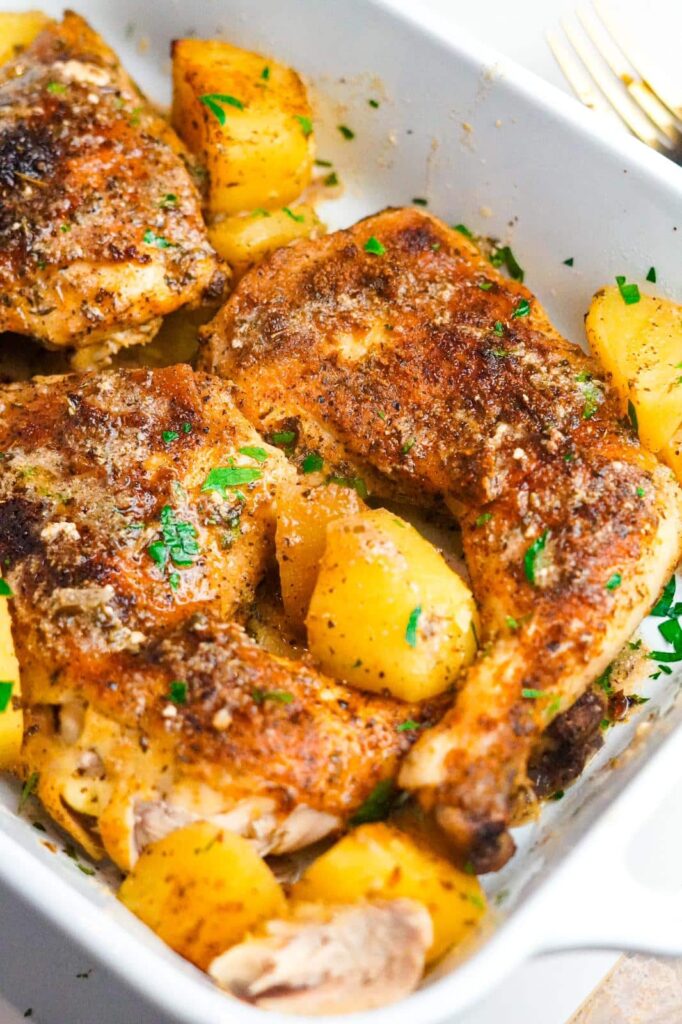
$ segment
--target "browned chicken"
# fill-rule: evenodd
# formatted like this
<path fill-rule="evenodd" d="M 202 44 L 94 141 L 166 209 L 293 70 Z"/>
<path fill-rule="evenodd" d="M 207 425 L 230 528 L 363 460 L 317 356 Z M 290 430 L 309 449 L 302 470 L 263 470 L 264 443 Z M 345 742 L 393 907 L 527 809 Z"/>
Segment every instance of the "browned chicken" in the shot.
<path fill-rule="evenodd" d="M 77 15 L 68 11 L 61 23 L 51 23 L 24 52 L 0 69 L 0 330 L 33 336 L 49 347 L 88 348 L 79 363 L 105 358 L 118 348 L 152 339 L 165 315 L 182 306 L 221 296 L 227 275 L 208 242 L 202 218 L 200 198 L 186 165 L 183 147 L 166 122 L 149 106 L 105 42 Z"/>
<path fill-rule="evenodd" d="M 96 857 L 105 850 L 125 870 L 133 863 L 140 847 L 191 820 L 204 817 L 255 840 L 261 852 L 295 850 L 342 826 L 380 781 L 395 772 L 398 759 L 410 746 L 410 734 L 396 728 L 407 717 L 424 719 L 424 712 L 398 701 L 368 697 L 320 676 L 310 665 L 277 657 L 257 646 L 237 622 L 247 616 L 256 583 L 272 555 L 274 535 L 273 493 L 279 478 L 293 471 L 280 451 L 265 444 L 233 405 L 230 388 L 183 365 L 169 369 L 120 371 L 12 385 L 0 391 L 0 560 L 15 597 L 9 603 L 29 720 L 23 751 L 25 772 L 40 772 L 38 794 L 54 817 Z"/>
<path fill-rule="evenodd" d="M 320 451 L 330 475 L 364 479 L 371 493 L 423 503 L 446 502 L 458 518 L 483 628 L 479 658 L 466 672 L 454 706 L 436 727 L 424 733 L 402 766 L 399 781 L 429 808 L 455 844 L 481 871 L 499 867 L 514 850 L 508 827 L 528 785 L 527 763 L 540 734 L 603 671 L 647 612 L 679 556 L 682 514 L 679 490 L 670 472 L 641 447 L 631 428 L 620 421 L 616 403 L 593 361 L 558 334 L 529 290 L 497 273 L 467 238 L 424 213 L 408 209 L 385 212 L 325 238 L 283 249 L 247 275 L 204 336 L 203 366 L 237 382 L 239 407 L 265 436 L 283 427 L 296 433 L 298 452 Z"/>

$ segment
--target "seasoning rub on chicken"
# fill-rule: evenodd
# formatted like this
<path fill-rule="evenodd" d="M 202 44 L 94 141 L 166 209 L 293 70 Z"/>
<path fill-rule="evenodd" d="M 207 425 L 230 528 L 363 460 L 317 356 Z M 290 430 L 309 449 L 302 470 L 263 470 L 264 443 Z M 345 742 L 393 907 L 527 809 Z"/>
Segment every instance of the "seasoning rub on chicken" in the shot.
<path fill-rule="evenodd" d="M 284 474 L 294 472 L 280 451 L 265 444 L 234 406 L 229 387 L 184 365 L 162 370 L 113 371 L 9 386 L 0 391 L 0 552 L 4 577 L 14 594 L 10 604 L 28 722 L 22 754 L 25 773 L 39 772 L 38 794 L 52 815 L 95 857 L 106 852 L 127 871 L 144 845 L 191 821 L 204 818 L 253 839 L 261 852 L 296 850 L 339 828 L 361 806 L 379 781 L 393 774 L 412 739 L 397 727 L 407 717 L 424 720 L 425 712 L 402 702 L 361 694 L 320 675 L 309 664 L 278 658 L 253 643 L 239 623 L 247 618 L 255 587 L 274 549 L 274 489 Z"/>
<path fill-rule="evenodd" d="M 526 766 L 540 735 L 608 665 L 651 606 L 679 556 L 682 519 L 680 492 L 670 472 L 640 446 L 593 361 L 557 333 L 530 291 L 498 274 L 464 235 L 416 210 L 393 210 L 365 220 L 348 230 L 283 249 L 248 274 L 204 335 L 203 366 L 236 382 L 241 411 L 265 435 L 285 427 L 296 435 L 301 450 L 319 452 L 330 475 L 363 479 L 372 494 L 426 504 L 445 502 L 459 519 L 472 585 L 481 609 L 482 644 L 477 661 L 466 671 L 453 707 L 435 728 L 424 732 L 402 766 L 398 782 L 415 793 L 477 870 L 497 869 L 514 850 L 508 830 L 515 808 L 529 786 Z"/>
<path fill-rule="evenodd" d="M 87 349 L 78 356 L 79 366 L 108 356 L 118 348 L 151 339 L 160 327 L 162 317 L 182 306 L 220 297 L 226 284 L 226 271 L 207 241 L 199 195 L 188 171 L 184 148 L 166 122 L 149 105 L 103 40 L 77 15 L 68 11 L 61 23 L 51 22 L 24 52 L 0 68 L 0 312 L 0 330 L 29 335 L 49 347 Z"/>

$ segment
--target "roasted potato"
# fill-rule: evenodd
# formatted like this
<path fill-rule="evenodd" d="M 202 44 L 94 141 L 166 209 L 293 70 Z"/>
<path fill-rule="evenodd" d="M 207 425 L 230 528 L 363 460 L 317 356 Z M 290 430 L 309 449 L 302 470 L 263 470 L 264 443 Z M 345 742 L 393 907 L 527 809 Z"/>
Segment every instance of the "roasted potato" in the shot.
<path fill-rule="evenodd" d="M 39 11 L 28 11 L 20 13 L 0 13 L 0 64 L 5 63 L 28 46 L 51 19 Z"/>
<path fill-rule="evenodd" d="M 299 205 L 295 207 L 270 211 L 262 209 L 236 216 L 228 217 L 209 226 L 208 234 L 211 243 L 220 256 L 227 261 L 237 277 L 241 277 L 249 268 L 277 249 L 299 238 L 317 237 L 324 233 L 324 226 L 311 206 Z"/>
<path fill-rule="evenodd" d="M 303 629 L 306 615 L 317 577 L 326 542 L 328 525 L 337 519 L 360 512 L 365 505 L 353 489 L 334 484 L 317 486 L 305 475 L 296 480 L 286 479 L 279 484 L 277 495 L 276 551 L 280 577 L 283 603 L 288 617 L 296 627 Z"/>
<path fill-rule="evenodd" d="M 433 962 L 466 937 L 485 912 L 485 897 L 476 877 L 458 870 L 447 860 L 396 828 L 383 823 L 364 825 L 351 832 L 313 862 L 293 888 L 292 896 L 295 900 L 331 903 L 347 903 L 375 899 L 410 898 L 422 903 L 431 915 L 434 931 L 434 941 L 427 954 L 427 962 Z"/>
<path fill-rule="evenodd" d="M 659 454 L 662 460 L 671 467 L 681 484 L 682 482 L 682 427 L 665 446 L 661 450 Z"/>
<path fill-rule="evenodd" d="M 366 690 L 384 691 L 407 701 L 419 701 L 444 691 L 454 682 L 461 668 L 473 659 L 476 649 L 476 606 L 467 585 L 450 569 L 434 546 L 424 539 L 411 525 L 386 510 L 378 509 L 340 519 L 328 525 L 326 545 L 306 619 L 310 650 L 326 673 Z"/>
<path fill-rule="evenodd" d="M 238 48 L 226 42 L 183 39 L 173 43 L 173 125 L 190 150 L 204 165 L 208 173 L 209 212 L 230 214 L 262 208 L 273 209 L 285 207 L 299 196 L 310 181 L 313 159 L 312 115 L 304 85 L 295 71 L 268 58 Z"/>
<path fill-rule="evenodd" d="M 23 713 L 19 703 L 21 692 L 18 661 L 17 663 L 11 629 L 11 621 L 7 596 L 0 596 L 0 770 L 6 770 L 15 767 L 20 756 L 23 732 Z"/>
<path fill-rule="evenodd" d="M 623 412 L 636 422 L 641 442 L 653 452 L 658 452 L 669 443 L 682 424 L 682 307 L 668 300 L 641 293 L 639 300 L 627 304 L 616 286 L 601 289 L 593 298 L 586 320 L 587 335 L 592 351 L 609 375 L 621 401 Z"/>
<path fill-rule="evenodd" d="M 285 915 L 286 903 L 281 887 L 268 867 L 247 840 L 206 822 L 198 822 L 175 831 L 147 847 L 119 889 L 119 899 L 176 951 L 203 969 L 218 955 L 243 938 L 246 933 L 265 919 Z"/>

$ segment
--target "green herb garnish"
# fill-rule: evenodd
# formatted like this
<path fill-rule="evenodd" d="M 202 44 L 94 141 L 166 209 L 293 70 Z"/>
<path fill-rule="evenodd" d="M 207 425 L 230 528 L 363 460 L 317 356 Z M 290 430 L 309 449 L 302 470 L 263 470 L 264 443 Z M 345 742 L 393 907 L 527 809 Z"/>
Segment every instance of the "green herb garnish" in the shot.
<path fill-rule="evenodd" d="M 290 207 L 285 207 L 281 209 L 288 217 L 296 222 L 301 223 L 305 221 L 305 214 L 297 214 L 292 211 Z"/>
<path fill-rule="evenodd" d="M 397 725 L 397 731 L 402 732 L 415 731 L 422 727 L 422 723 L 420 723 L 410 719 L 409 719 Z"/>
<path fill-rule="evenodd" d="M 549 695 L 545 691 L 537 689 L 531 688 L 522 688 L 521 694 L 524 699 L 541 699 Z"/>
<path fill-rule="evenodd" d="M 178 439 L 180 435 L 177 431 L 167 430 L 162 432 L 162 439 L 164 443 L 168 444 Z"/>
<path fill-rule="evenodd" d="M 615 278 L 620 293 L 623 300 L 626 305 L 635 304 L 640 301 L 640 292 L 637 284 L 633 283 L 627 284 L 625 276 L 620 275 Z"/>
<path fill-rule="evenodd" d="M 331 173 L 326 176 L 323 180 L 323 184 L 327 187 L 334 187 L 339 185 L 339 180 L 336 172 L 332 171 Z"/>
<path fill-rule="evenodd" d="M 421 605 L 417 605 L 411 612 L 409 616 L 405 631 L 405 639 L 407 643 L 411 648 L 415 648 L 417 644 L 417 634 L 418 624 L 422 611 Z"/>
<path fill-rule="evenodd" d="M 404 455 L 408 454 L 414 446 L 416 442 L 416 438 L 413 437 L 409 439 L 402 445 L 401 452 Z"/>
<path fill-rule="evenodd" d="M 489 260 L 493 266 L 499 267 L 504 265 L 512 279 L 523 282 L 524 278 L 524 271 L 518 262 L 509 246 L 505 246 L 494 249 Z"/>
<path fill-rule="evenodd" d="M 178 589 L 180 582 L 180 576 L 177 572 L 173 572 L 169 575 L 168 582 L 171 590 L 175 591 Z"/>
<path fill-rule="evenodd" d="M 254 482 L 260 479 L 262 475 L 260 470 L 248 467 L 218 467 L 210 470 L 202 486 L 201 491 L 216 491 L 226 498 L 226 488 L 236 488 L 242 485 Z"/>
<path fill-rule="evenodd" d="M 170 247 L 175 247 L 173 242 L 172 243 L 162 236 L 158 235 L 151 229 L 147 229 L 143 236 L 143 241 L 144 243 L 160 249 L 166 249 Z"/>
<path fill-rule="evenodd" d="M 14 687 L 14 683 L 10 681 L 0 681 L 0 713 L 4 713 L 7 709 L 10 703 L 12 694 Z"/>
<path fill-rule="evenodd" d="M 412 197 L 412 204 L 419 206 L 424 207 L 428 206 L 428 199 L 421 197 Z"/>
<path fill-rule="evenodd" d="M 547 541 L 551 535 L 551 531 L 546 529 L 529 547 L 525 553 L 524 558 L 524 569 L 526 577 L 532 585 L 536 585 L 536 576 L 537 560 L 543 550 L 545 549 Z"/>
<path fill-rule="evenodd" d="M 329 168 L 333 166 L 332 162 L 327 160 L 317 158 L 314 162 L 316 166 L 320 167 Z"/>
<path fill-rule="evenodd" d="M 379 103 L 376 99 L 371 98 L 367 101 L 369 106 L 375 109 L 379 108 L 380 104 Z"/>
<path fill-rule="evenodd" d="M 264 463 L 267 460 L 268 456 L 267 452 L 261 446 L 253 446 L 247 445 L 239 448 L 239 453 L 251 458 L 260 463 Z"/>
<path fill-rule="evenodd" d="M 339 132 L 340 132 L 344 139 L 351 140 L 355 138 L 355 133 L 347 126 L 342 124 L 337 126 Z"/>
<path fill-rule="evenodd" d="M 638 418 L 636 408 L 631 400 L 628 400 L 627 413 L 629 421 L 634 431 L 638 434 Z"/>
<path fill-rule="evenodd" d="M 28 777 L 21 791 L 17 812 L 20 814 L 28 800 L 36 790 L 40 779 L 40 773 L 34 770 Z"/>
<path fill-rule="evenodd" d="M 177 705 L 183 705 L 187 703 L 188 695 L 188 687 L 186 681 L 175 680 L 170 682 L 167 698 L 168 700 Z"/>
<path fill-rule="evenodd" d="M 389 815 L 398 795 L 398 791 L 392 779 L 384 779 L 378 783 L 360 807 L 350 818 L 350 824 L 355 826 L 383 820 Z"/>
<path fill-rule="evenodd" d="M 288 447 L 293 445 L 296 439 L 296 433 L 293 431 L 281 431 L 271 434 L 271 440 L 274 445 L 281 447 Z"/>
<path fill-rule="evenodd" d="M 676 586 L 676 580 L 674 576 L 667 583 L 659 600 L 650 612 L 650 616 L 661 617 L 666 617 L 670 615 L 675 596 Z"/>
<path fill-rule="evenodd" d="M 295 115 L 295 119 L 299 122 L 304 136 L 306 138 L 312 134 L 313 130 L 313 124 L 310 117 L 303 115 Z"/>
<path fill-rule="evenodd" d="M 221 126 L 225 126 L 227 118 L 224 107 L 227 106 L 240 110 L 244 110 L 244 103 L 237 98 L 231 95 L 215 93 L 203 95 L 199 97 L 200 101 L 216 118 Z"/>
<path fill-rule="evenodd" d="M 598 410 L 603 398 L 602 392 L 597 384 L 591 379 L 591 375 L 586 372 L 581 372 L 576 378 L 578 385 L 583 397 L 584 402 L 582 418 L 586 420 L 592 418 Z"/>
<path fill-rule="evenodd" d="M 611 677 L 613 670 L 613 664 L 610 664 L 599 677 L 595 680 L 594 685 L 608 695 L 614 693 Z"/>
<path fill-rule="evenodd" d="M 271 71 L 269 66 L 265 65 L 260 74 L 261 80 L 268 81 L 270 78 Z"/>
<path fill-rule="evenodd" d="M 336 476 L 331 476 L 327 478 L 327 483 L 334 484 L 352 489 L 354 489 L 361 498 L 366 499 L 368 495 L 368 490 L 365 482 L 363 478 L 357 477 L 353 478 Z"/>
<path fill-rule="evenodd" d="M 13 597 L 13 592 L 6 580 L 0 577 L 0 597 Z"/>
<path fill-rule="evenodd" d="M 574 259 L 575 258 L 571 257 L 566 259 L 563 262 L 564 265 L 571 267 L 574 265 Z"/>
<path fill-rule="evenodd" d="M 487 291 L 491 290 L 493 286 L 493 282 L 486 280 L 478 283 L 479 290 Z"/>
<path fill-rule="evenodd" d="M 474 236 L 472 232 L 463 224 L 458 224 L 453 226 L 453 229 L 459 232 L 468 238 L 473 240 Z"/>
<path fill-rule="evenodd" d="M 478 515 L 476 519 L 474 524 L 477 528 L 489 522 L 492 518 L 492 512 L 485 512 Z"/>
<path fill-rule="evenodd" d="M 174 510 L 171 506 L 167 505 L 162 508 L 160 515 L 162 540 L 152 542 L 146 549 L 149 556 L 159 567 L 164 568 L 169 558 L 175 567 L 185 567 L 193 564 L 199 553 L 199 546 L 196 539 L 198 532 L 192 523 L 178 520 Z"/>
<path fill-rule="evenodd" d="M 261 705 L 267 701 L 271 701 L 283 704 L 289 704 L 293 702 L 294 698 L 293 694 L 283 690 L 277 690 L 267 691 L 257 688 L 252 691 L 252 698 L 256 704 Z"/>
<path fill-rule="evenodd" d="M 363 244 L 364 251 L 370 254 L 378 256 L 382 256 L 385 254 L 386 250 L 382 243 L 374 236 L 372 236 Z"/>
<path fill-rule="evenodd" d="M 620 587 L 622 582 L 622 578 L 619 573 L 615 573 L 610 577 L 605 586 L 607 590 L 612 591 L 616 590 Z"/>
<path fill-rule="evenodd" d="M 304 458 L 302 462 L 302 470 L 304 474 L 308 474 L 321 471 L 323 467 L 323 458 L 319 453 L 313 452 L 309 452 Z"/>
<path fill-rule="evenodd" d="M 50 81 L 46 87 L 48 92 L 54 95 L 57 95 L 65 93 L 67 88 L 66 84 L 60 82 L 54 81 Z"/>
<path fill-rule="evenodd" d="M 504 332 L 504 326 L 502 322 L 498 320 L 495 323 L 493 327 L 493 331 L 497 336 L 502 336 Z"/>
<path fill-rule="evenodd" d="M 648 282 L 655 283 L 657 282 L 657 276 L 655 267 L 651 266 L 646 276 L 646 279 Z"/>
<path fill-rule="evenodd" d="M 511 315 L 512 319 L 525 317 L 529 315 L 531 308 L 529 300 L 524 298 L 519 301 Z"/>
<path fill-rule="evenodd" d="M 169 193 L 163 196 L 159 202 L 159 206 L 163 209 L 171 209 L 176 207 L 178 202 L 177 195 Z"/>

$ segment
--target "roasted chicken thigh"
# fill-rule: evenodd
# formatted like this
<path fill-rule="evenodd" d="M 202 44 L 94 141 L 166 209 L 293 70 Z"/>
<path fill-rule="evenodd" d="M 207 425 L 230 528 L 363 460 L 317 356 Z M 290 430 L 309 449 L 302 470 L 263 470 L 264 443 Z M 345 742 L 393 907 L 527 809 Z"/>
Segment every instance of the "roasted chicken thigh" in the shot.
<path fill-rule="evenodd" d="M 79 364 L 105 358 L 119 347 L 148 340 L 157 332 L 163 316 L 184 305 L 221 297 L 228 273 L 209 245 L 201 214 L 200 198 L 186 165 L 184 148 L 166 122 L 149 106 L 107 45 L 78 15 L 68 11 L 61 23 L 51 23 L 24 52 L 0 69 L 0 330 L 32 336 L 48 346 L 80 349 Z"/>
<path fill-rule="evenodd" d="M 279 479 L 293 471 L 280 451 L 265 444 L 234 406 L 229 387 L 184 365 L 167 369 L 108 372 L 10 386 L 0 391 L 0 554 L 4 575 L 14 595 L 10 604 L 28 723 L 22 756 L 26 773 L 39 772 L 38 793 L 52 815 L 95 856 L 105 851 L 127 870 L 143 845 L 192 820 L 204 817 L 252 838 L 262 852 L 295 850 L 342 826 L 380 781 L 393 774 L 412 740 L 396 727 L 407 717 L 423 720 L 426 712 L 394 700 L 367 697 L 320 675 L 311 665 L 278 657 L 255 645 L 239 623 L 247 618 L 255 587 L 274 549 L 274 492 Z"/>
<path fill-rule="evenodd" d="M 575 702 L 612 659 L 648 611 L 679 557 L 682 519 L 680 492 L 670 472 L 640 445 L 630 425 L 621 421 L 615 400 L 593 361 L 557 333 L 529 290 L 497 273 L 465 236 L 424 213 L 409 209 L 384 212 L 325 238 L 284 248 L 246 275 L 204 336 L 203 367 L 235 381 L 240 409 L 264 436 L 285 426 L 296 435 L 298 452 L 319 451 L 330 474 L 363 478 L 372 494 L 422 503 L 446 503 L 459 520 L 472 585 L 481 609 L 483 631 L 478 659 L 466 672 L 452 708 L 435 728 L 425 731 L 401 767 L 399 783 L 415 793 L 478 871 L 498 868 L 514 850 L 508 830 L 518 800 L 529 786 L 527 768 L 534 745 L 552 720 Z"/>

